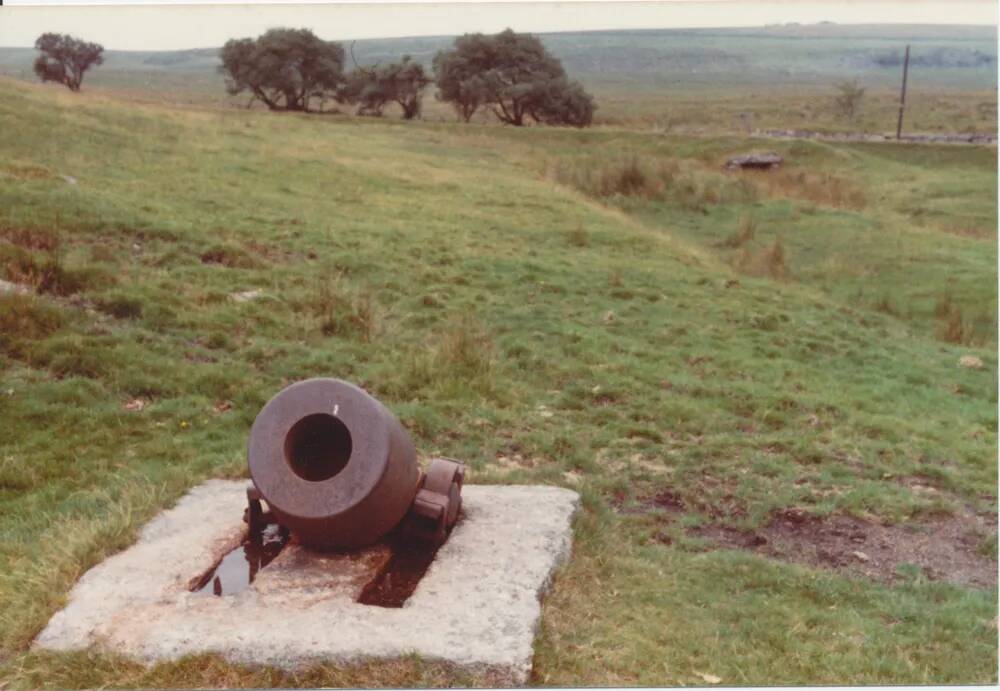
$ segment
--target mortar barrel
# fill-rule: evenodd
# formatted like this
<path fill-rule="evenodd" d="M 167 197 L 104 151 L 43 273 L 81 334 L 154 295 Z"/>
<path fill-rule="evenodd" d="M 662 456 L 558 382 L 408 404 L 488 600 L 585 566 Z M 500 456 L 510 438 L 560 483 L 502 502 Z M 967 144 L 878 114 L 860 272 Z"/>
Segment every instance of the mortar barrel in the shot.
<path fill-rule="evenodd" d="M 275 395 L 262 409 L 252 425 L 248 445 L 248 462 L 251 478 L 279 522 L 291 530 L 303 544 L 320 549 L 349 549 L 371 544 L 395 527 L 406 514 L 418 489 L 420 473 L 413 444 L 403 426 L 379 401 L 354 384 L 331 378 L 315 378 L 292 384 Z"/>

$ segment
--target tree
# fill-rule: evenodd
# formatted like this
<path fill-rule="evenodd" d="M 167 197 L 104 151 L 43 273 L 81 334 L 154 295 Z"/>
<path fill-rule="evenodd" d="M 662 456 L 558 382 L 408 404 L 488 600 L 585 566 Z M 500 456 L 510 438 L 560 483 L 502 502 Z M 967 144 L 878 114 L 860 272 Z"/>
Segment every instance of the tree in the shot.
<path fill-rule="evenodd" d="M 34 62 L 34 71 L 44 82 L 53 81 L 63 84 L 75 92 L 79 91 L 85 73 L 91 66 L 103 64 L 103 48 L 100 44 L 86 42 L 68 35 L 52 33 L 44 33 L 35 41 L 35 48 L 41 52 Z"/>
<path fill-rule="evenodd" d="M 384 109 L 391 99 L 373 69 L 357 68 L 347 75 L 343 86 L 338 93 L 338 99 L 342 102 L 358 105 L 357 114 L 378 117 L 382 117 Z"/>
<path fill-rule="evenodd" d="M 409 120 L 418 116 L 421 112 L 423 91 L 432 80 L 427 75 L 422 64 L 411 61 L 411 56 L 405 55 L 400 63 L 393 63 L 382 70 L 381 79 L 389 85 L 389 91 L 394 101 L 399 104 L 403 112 L 403 118 Z"/>
<path fill-rule="evenodd" d="M 486 84 L 481 75 L 473 42 L 479 40 L 474 36 L 467 35 L 456 39 L 454 50 L 438 52 L 433 61 L 433 69 L 438 90 L 437 98 L 452 105 L 463 121 L 468 122 L 486 100 Z"/>
<path fill-rule="evenodd" d="M 421 111 L 423 91 L 431 81 L 421 64 L 413 61 L 409 55 L 403 57 L 401 62 L 369 68 L 358 67 L 349 75 L 345 86 L 341 91 L 341 96 L 344 101 L 359 104 L 358 114 L 381 116 L 385 106 L 392 102 L 399 104 L 402 110 L 403 118 L 408 120 L 417 117 Z"/>
<path fill-rule="evenodd" d="M 592 96 L 586 92 L 578 82 L 568 81 L 564 78 L 541 83 L 531 97 L 528 111 L 532 118 L 538 122 L 548 124 L 564 124 L 579 127 L 587 126 L 592 122 L 595 106 Z"/>
<path fill-rule="evenodd" d="M 853 120 L 859 108 L 866 89 L 858 84 L 857 79 L 848 81 L 846 80 L 835 84 L 835 88 L 839 91 L 839 95 L 835 99 L 835 106 L 838 113 L 849 120 Z"/>
<path fill-rule="evenodd" d="M 256 39 L 246 38 L 229 40 L 222 49 L 220 70 L 226 77 L 227 90 L 232 96 L 248 90 L 254 97 L 250 100 L 261 100 L 270 110 L 308 111 L 311 99 L 317 97 L 323 99 L 337 92 L 343 85 L 344 50 L 340 43 L 318 39 L 309 29 L 276 28 L 269 30 Z"/>
<path fill-rule="evenodd" d="M 468 34 L 457 39 L 452 50 L 439 52 L 433 61 L 439 100 L 451 103 L 462 118 L 468 121 L 480 106 L 488 106 L 501 122 L 522 127 L 528 118 L 540 123 L 582 126 L 590 124 L 595 106 L 592 98 L 578 82 L 569 81 L 559 60 L 550 55 L 538 38 L 529 34 L 519 34 L 508 29 L 496 35 Z"/>

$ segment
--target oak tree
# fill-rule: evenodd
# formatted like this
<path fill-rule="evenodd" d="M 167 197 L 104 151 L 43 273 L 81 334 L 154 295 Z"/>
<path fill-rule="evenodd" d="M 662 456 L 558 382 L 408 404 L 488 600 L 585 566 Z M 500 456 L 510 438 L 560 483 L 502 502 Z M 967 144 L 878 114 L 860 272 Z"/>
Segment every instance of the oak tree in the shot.
<path fill-rule="evenodd" d="M 549 53 L 538 38 L 529 34 L 518 34 L 509 29 L 495 35 L 469 34 L 457 38 L 451 50 L 439 52 L 433 61 L 439 100 L 451 103 L 466 122 L 482 106 L 488 106 L 499 120 L 507 124 L 522 126 L 528 119 L 547 124 L 567 124 L 582 127 L 591 123 L 595 106 L 592 98 L 579 83 L 569 80 L 560 61 Z"/>
<path fill-rule="evenodd" d="M 272 110 L 308 111 L 311 99 L 328 97 L 343 86 L 344 49 L 339 43 L 320 39 L 307 29 L 276 28 L 269 30 L 256 39 L 246 38 L 229 40 L 222 49 L 220 70 L 226 77 L 227 90 L 232 96 L 248 90 L 254 96 L 250 101 L 259 100 Z"/>
<path fill-rule="evenodd" d="M 423 91 L 431 81 L 421 64 L 414 61 L 407 55 L 399 62 L 383 66 L 379 65 L 368 68 L 359 66 L 348 75 L 345 86 L 340 93 L 343 101 L 359 104 L 358 113 L 362 115 L 381 116 L 386 105 L 396 102 L 402 110 L 403 118 L 408 120 L 417 117 L 421 111 Z"/>
<path fill-rule="evenodd" d="M 85 72 L 91 67 L 103 63 L 103 47 L 99 44 L 87 42 L 68 35 L 53 33 L 44 33 L 35 41 L 35 48 L 41 52 L 34 62 L 34 71 L 44 82 L 51 81 L 63 84 L 73 91 L 79 91 Z"/>

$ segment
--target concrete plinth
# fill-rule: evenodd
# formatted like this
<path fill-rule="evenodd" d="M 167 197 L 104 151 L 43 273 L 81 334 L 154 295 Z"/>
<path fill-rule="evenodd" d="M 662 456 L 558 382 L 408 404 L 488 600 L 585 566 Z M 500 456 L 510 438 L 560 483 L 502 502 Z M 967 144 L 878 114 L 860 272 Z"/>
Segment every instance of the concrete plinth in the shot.
<path fill-rule="evenodd" d="M 247 481 L 210 481 L 196 488 L 146 526 L 136 544 L 88 571 L 72 590 L 68 606 L 54 615 L 35 642 L 37 648 L 64 650 L 92 647 L 129 655 L 150 663 L 198 653 L 217 653 L 234 662 L 294 668 L 321 661 L 351 662 L 374 658 L 395 658 L 412 653 L 464 667 L 508 675 L 511 683 L 524 684 L 531 669 L 532 643 L 540 615 L 540 601 L 556 567 L 568 557 L 571 545 L 571 519 L 580 502 L 577 494 L 563 488 L 535 486 L 465 486 L 462 518 L 409 599 L 398 609 L 357 604 L 356 597 L 387 558 L 385 545 L 351 554 L 323 555 L 290 543 L 245 591 L 219 597 L 190 591 L 193 581 L 244 539 L 242 518 Z"/>

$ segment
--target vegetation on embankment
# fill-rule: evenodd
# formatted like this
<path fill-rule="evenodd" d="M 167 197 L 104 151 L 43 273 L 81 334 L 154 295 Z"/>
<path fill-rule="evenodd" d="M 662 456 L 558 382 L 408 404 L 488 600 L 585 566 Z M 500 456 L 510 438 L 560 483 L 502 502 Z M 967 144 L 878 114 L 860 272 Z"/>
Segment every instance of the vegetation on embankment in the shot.
<path fill-rule="evenodd" d="M 407 426 L 422 454 L 466 459 L 472 481 L 549 483 L 575 487 L 585 498 L 573 554 L 545 605 L 535 661 L 536 683 L 558 685 L 640 684 L 961 683 L 996 681 L 996 587 L 971 588 L 905 563 L 884 583 L 841 568 L 796 565 L 700 539 L 699 529 L 755 530 L 790 510 L 916 529 L 939 516 L 996 515 L 996 346 L 979 334 L 962 346 L 937 336 L 920 300 L 935 302 L 956 272 L 989 278 L 996 237 L 945 231 L 950 223 L 987 233 L 995 229 L 995 161 L 978 149 L 781 143 L 791 167 L 773 179 L 722 175 L 719 158 L 755 143 L 618 133 L 424 124 L 140 106 L 1 80 L 0 278 L 34 285 L 31 295 L 0 297 L 0 677 L 12 686 L 411 685 L 488 682 L 415 660 L 289 673 L 229 665 L 209 655 L 151 668 L 101 654 L 37 654 L 27 647 L 85 570 L 131 542 L 144 522 L 206 477 L 245 477 L 245 435 L 261 404 L 289 381 L 323 374 L 356 381 L 387 403 Z M 582 165 L 583 154 L 665 167 L 681 183 L 637 183 L 641 195 L 606 193 L 551 170 Z M 785 278 L 734 268 L 734 253 L 770 249 L 781 235 Z M 968 313 L 975 299 L 996 302 L 995 273 L 983 285 L 952 284 L 951 302 Z M 995 537 L 970 533 L 968 551 L 995 560 Z M 893 272 L 899 257 L 912 259 L 909 285 Z M 902 309 L 880 310 L 866 298 L 884 293 Z M 810 174 L 842 179 L 837 195 Z M 967 354 L 981 359 L 982 369 L 958 366 Z"/>

